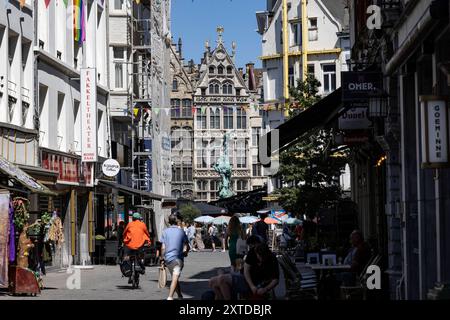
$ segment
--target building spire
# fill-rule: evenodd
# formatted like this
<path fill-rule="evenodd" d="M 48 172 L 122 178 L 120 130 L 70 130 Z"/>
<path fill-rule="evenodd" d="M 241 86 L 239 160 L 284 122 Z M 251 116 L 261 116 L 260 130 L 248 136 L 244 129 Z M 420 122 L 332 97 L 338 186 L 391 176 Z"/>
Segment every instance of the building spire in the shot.
<path fill-rule="evenodd" d="M 216 30 L 218 35 L 217 45 L 218 43 L 218 45 L 223 44 L 223 40 L 222 35 L 224 31 L 224 28 L 222 26 L 218 26 Z"/>

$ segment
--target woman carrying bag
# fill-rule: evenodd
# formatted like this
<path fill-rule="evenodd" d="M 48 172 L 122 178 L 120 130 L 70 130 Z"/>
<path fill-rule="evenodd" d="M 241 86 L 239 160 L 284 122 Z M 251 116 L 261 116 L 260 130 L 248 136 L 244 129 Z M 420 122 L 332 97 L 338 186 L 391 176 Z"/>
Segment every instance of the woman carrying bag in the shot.
<path fill-rule="evenodd" d="M 230 219 L 227 231 L 228 244 L 231 267 L 232 272 L 237 271 L 236 265 L 236 261 L 239 257 L 238 256 L 238 240 L 243 238 L 243 230 L 240 222 L 238 216 L 234 216 Z"/>

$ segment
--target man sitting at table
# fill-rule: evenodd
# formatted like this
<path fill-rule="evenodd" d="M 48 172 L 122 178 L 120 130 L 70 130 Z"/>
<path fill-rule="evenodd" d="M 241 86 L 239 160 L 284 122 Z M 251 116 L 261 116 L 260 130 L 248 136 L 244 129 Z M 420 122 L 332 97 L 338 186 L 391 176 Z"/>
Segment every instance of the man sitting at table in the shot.
<path fill-rule="evenodd" d="M 352 247 L 347 255 L 344 260 L 344 264 L 351 266 L 351 272 L 340 273 L 340 280 L 346 285 L 353 285 L 356 279 L 356 276 L 360 275 L 369 261 L 371 256 L 371 251 L 364 239 L 362 232 L 358 230 L 354 230 L 351 234 L 350 239 Z"/>

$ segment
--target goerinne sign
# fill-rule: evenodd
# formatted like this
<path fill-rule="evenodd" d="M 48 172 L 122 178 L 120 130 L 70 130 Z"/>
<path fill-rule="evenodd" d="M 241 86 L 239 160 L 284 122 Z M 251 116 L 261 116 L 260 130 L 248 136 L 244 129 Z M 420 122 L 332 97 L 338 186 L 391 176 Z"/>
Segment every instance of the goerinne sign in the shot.
<path fill-rule="evenodd" d="M 382 82 L 382 74 L 374 72 L 341 72 L 342 94 L 342 98 L 343 102 L 368 100 L 370 96 L 373 96 L 380 93 L 383 87 Z"/>
<path fill-rule="evenodd" d="M 421 108 L 421 126 L 422 148 L 422 167 L 427 168 L 447 167 L 449 163 L 449 157 L 448 106 L 446 97 L 430 96 L 420 96 Z"/>

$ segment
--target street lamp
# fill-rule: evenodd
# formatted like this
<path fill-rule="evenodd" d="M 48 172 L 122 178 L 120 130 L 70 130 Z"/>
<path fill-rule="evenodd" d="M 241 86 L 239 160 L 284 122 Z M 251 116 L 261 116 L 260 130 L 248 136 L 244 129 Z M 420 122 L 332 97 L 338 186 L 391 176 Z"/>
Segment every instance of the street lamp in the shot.
<path fill-rule="evenodd" d="M 369 97 L 368 102 L 369 100 L 368 109 L 368 116 L 371 118 L 383 118 L 387 116 L 388 108 L 388 95 L 381 91 L 376 92 L 376 93 L 369 95 Z"/>

